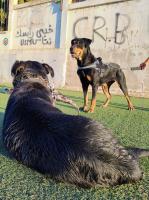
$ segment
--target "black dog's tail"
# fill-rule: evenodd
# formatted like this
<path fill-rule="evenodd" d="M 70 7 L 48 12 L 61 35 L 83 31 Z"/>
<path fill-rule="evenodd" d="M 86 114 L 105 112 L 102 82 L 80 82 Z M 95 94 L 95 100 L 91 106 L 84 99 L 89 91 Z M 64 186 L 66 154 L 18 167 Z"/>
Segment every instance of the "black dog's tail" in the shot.
<path fill-rule="evenodd" d="M 133 155 L 137 158 L 145 157 L 149 157 L 149 149 L 145 149 L 130 147 L 128 147 L 127 150 Z"/>

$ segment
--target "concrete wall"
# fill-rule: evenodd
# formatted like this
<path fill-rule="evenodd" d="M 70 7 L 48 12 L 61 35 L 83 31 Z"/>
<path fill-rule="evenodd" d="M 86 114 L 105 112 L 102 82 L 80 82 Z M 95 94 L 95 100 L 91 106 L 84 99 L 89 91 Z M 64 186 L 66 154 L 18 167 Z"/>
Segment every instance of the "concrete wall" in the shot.
<path fill-rule="evenodd" d="M 34 49 L 40 48 L 42 49 L 59 47 L 59 40 L 60 34 L 57 34 L 57 32 L 60 32 L 60 27 L 56 27 L 58 22 L 56 21 L 60 21 L 60 9 L 59 4 L 48 2 L 50 3 L 46 2 L 41 3 L 41 1 L 38 5 L 37 2 L 35 5 L 27 4 L 29 5 L 25 7 L 21 5 L 14 7 L 14 10 L 12 16 L 13 25 L 12 34 L 12 44 L 11 44 L 13 49 L 29 49 L 27 48 Z"/>
<path fill-rule="evenodd" d="M 101 56 L 104 62 L 115 62 L 120 64 L 126 76 L 129 90 L 131 93 L 140 95 L 140 94 L 144 95 L 149 96 L 149 66 L 143 71 L 131 71 L 129 67 L 135 67 L 145 60 L 149 55 L 149 28 L 148 24 L 149 16 L 149 7 L 148 0 L 104 0 L 95 0 L 89 1 L 90 0 L 82 2 L 73 4 L 68 7 L 67 46 L 68 52 L 69 50 L 70 42 L 72 38 L 77 37 L 86 37 L 92 39 L 91 51 L 98 57 Z M 73 87 L 80 87 L 80 83 L 76 74 L 77 67 L 75 62 L 68 54 L 67 67 L 67 74 L 66 85 Z M 115 92 L 119 92 L 119 89 L 116 84 L 115 87 L 112 87 Z"/>
<path fill-rule="evenodd" d="M 148 41 L 149 29 L 148 23 L 149 19 L 149 7 L 148 0 L 87 0 L 76 3 L 70 3 L 73 1 L 63 0 L 63 8 L 61 13 L 60 5 L 48 0 L 34 0 L 34 1 L 19 5 L 15 4 L 15 1 L 10 1 L 9 28 L 8 32 L 0 33 L 0 57 L 1 61 L 0 66 L 0 82 L 6 82 L 11 81 L 10 75 L 10 69 L 13 63 L 16 59 L 21 60 L 35 60 L 48 63 L 54 68 L 56 76 L 55 77 L 55 83 L 56 87 L 60 87 L 64 86 L 73 89 L 81 89 L 80 81 L 76 73 L 77 69 L 76 61 L 69 55 L 70 42 L 73 37 L 87 37 L 93 40 L 91 47 L 93 54 L 102 57 L 104 62 L 115 62 L 120 64 L 126 76 L 129 92 L 134 95 L 149 97 L 149 65 L 144 71 L 131 71 L 129 67 L 136 67 L 149 56 L 149 39 Z M 121 93 L 117 85 L 111 87 L 114 93 Z"/>

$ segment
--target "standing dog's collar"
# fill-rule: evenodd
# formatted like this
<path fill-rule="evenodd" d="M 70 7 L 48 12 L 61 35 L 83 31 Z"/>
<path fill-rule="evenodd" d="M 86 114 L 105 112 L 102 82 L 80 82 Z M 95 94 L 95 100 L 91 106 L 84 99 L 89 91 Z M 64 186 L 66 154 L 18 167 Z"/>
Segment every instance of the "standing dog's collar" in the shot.
<path fill-rule="evenodd" d="M 99 63 L 99 61 L 97 59 L 93 64 L 83 67 L 79 67 L 78 65 L 78 70 L 91 69 L 89 68 L 99 69 L 99 67 L 97 66 Z"/>

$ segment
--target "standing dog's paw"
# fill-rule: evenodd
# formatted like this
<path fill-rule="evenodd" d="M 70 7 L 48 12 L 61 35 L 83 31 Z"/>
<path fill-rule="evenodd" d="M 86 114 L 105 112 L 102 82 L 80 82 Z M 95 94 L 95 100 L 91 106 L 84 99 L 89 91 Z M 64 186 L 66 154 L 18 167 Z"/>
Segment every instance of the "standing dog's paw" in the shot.
<path fill-rule="evenodd" d="M 132 111 L 135 110 L 134 106 L 132 104 L 128 106 L 128 110 Z"/>
<path fill-rule="evenodd" d="M 94 109 L 91 108 L 86 112 L 90 113 L 94 113 Z"/>
<path fill-rule="evenodd" d="M 87 106 L 83 107 L 85 106 L 81 107 L 80 106 L 79 110 L 84 112 L 88 112 L 88 107 Z"/>
<path fill-rule="evenodd" d="M 106 104 L 102 104 L 101 107 L 103 108 L 107 108 L 109 106 Z"/>

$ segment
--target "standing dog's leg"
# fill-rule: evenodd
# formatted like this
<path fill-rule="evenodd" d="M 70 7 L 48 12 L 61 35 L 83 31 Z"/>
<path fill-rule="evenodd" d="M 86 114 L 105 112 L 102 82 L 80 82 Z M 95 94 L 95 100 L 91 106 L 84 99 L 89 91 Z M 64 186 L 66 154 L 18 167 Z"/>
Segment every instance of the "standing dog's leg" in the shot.
<path fill-rule="evenodd" d="M 128 105 L 128 109 L 130 110 L 134 110 L 134 107 L 131 101 L 130 102 L 130 98 L 127 92 L 126 94 L 124 94 L 126 98 Z"/>
<path fill-rule="evenodd" d="M 83 107 L 79 108 L 85 112 L 89 111 L 88 110 L 88 89 L 89 83 L 87 82 L 83 82 L 82 80 L 82 84 L 84 99 L 84 103 Z"/>
<path fill-rule="evenodd" d="M 109 91 L 110 86 L 116 81 L 111 81 L 107 83 L 104 83 L 102 86 L 103 93 L 106 95 L 107 98 L 103 105 L 101 106 L 104 108 L 106 108 L 108 105 L 111 99 L 111 95 Z"/>
<path fill-rule="evenodd" d="M 98 85 L 93 85 L 92 88 L 92 97 L 91 104 L 90 108 L 88 112 L 93 113 L 96 105 L 96 94 L 98 89 Z"/>
<path fill-rule="evenodd" d="M 103 93 L 105 94 L 107 98 L 103 105 L 101 106 L 104 108 L 106 108 L 107 107 L 109 103 L 111 98 L 111 94 L 109 92 L 108 88 L 107 83 L 104 83 L 102 86 Z"/>
<path fill-rule="evenodd" d="M 117 79 L 118 84 L 120 88 L 124 94 L 128 104 L 128 108 L 129 110 L 133 110 L 134 108 L 133 104 L 132 103 L 128 94 L 127 86 L 126 83 L 126 79 L 124 73 L 123 74 L 122 70 L 119 70 L 117 73 L 116 77 Z"/>

